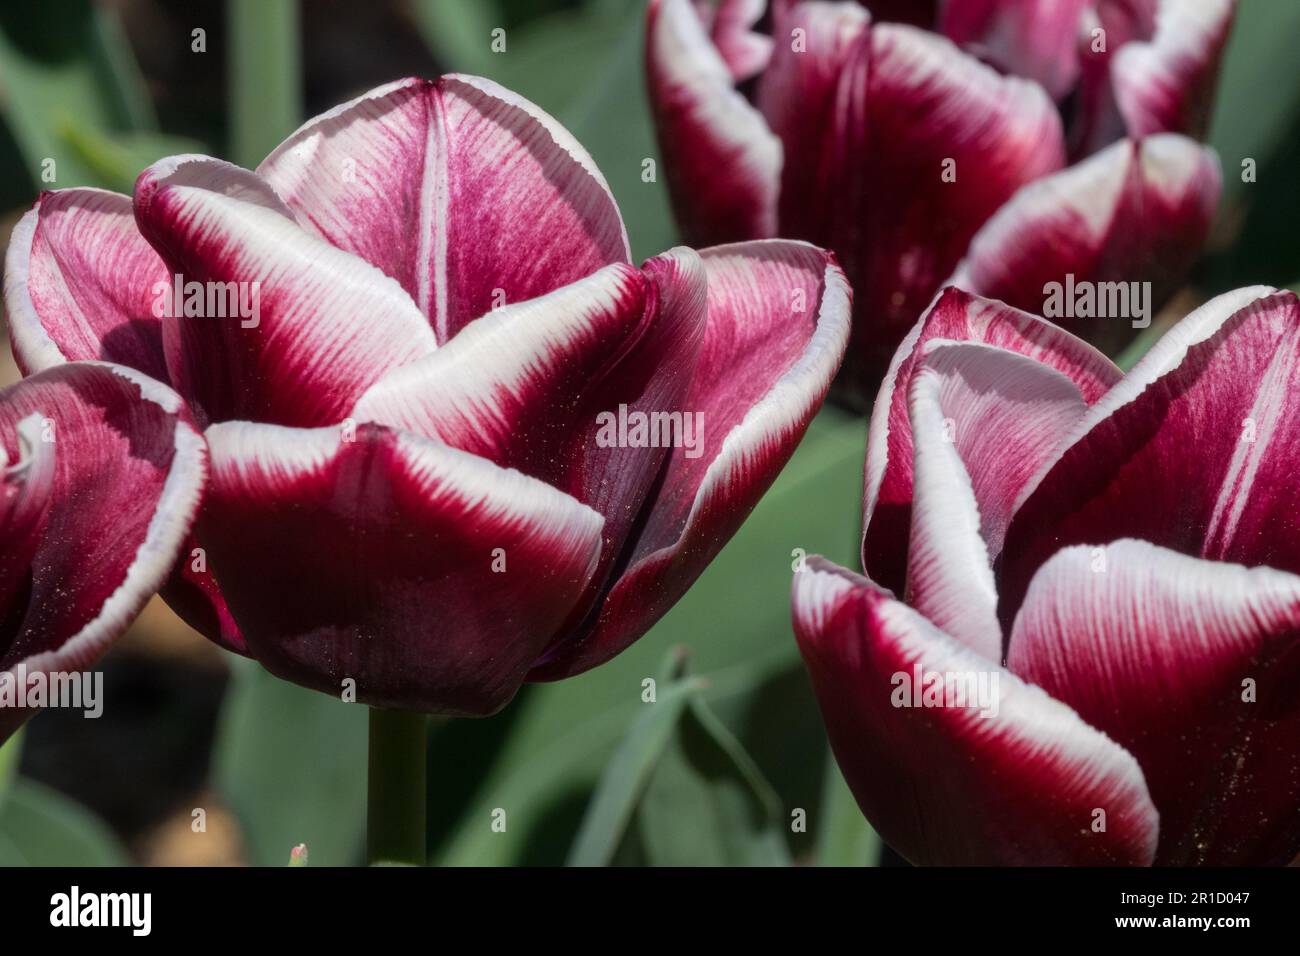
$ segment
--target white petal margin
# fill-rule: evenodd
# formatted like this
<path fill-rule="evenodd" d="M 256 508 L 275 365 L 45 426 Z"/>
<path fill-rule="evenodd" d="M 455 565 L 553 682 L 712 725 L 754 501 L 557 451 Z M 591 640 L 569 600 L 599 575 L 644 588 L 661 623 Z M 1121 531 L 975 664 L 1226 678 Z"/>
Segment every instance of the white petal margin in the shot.
<path fill-rule="evenodd" d="M 129 564 L 125 577 L 92 618 L 58 648 L 33 654 L 16 663 L 7 672 L 12 680 L 14 667 L 24 666 L 28 675 L 54 670 L 79 671 L 89 668 L 115 638 L 122 633 L 169 576 L 196 517 L 208 476 L 208 453 L 204 439 L 186 419 L 183 401 L 173 390 L 129 367 L 99 362 L 87 362 L 64 366 L 74 375 L 73 369 L 103 369 L 129 382 L 139 390 L 140 401 L 152 404 L 176 418 L 173 435 L 174 453 L 143 540 Z M 17 722 L 0 718 L 0 742 L 21 724 L 23 717 L 15 712 Z M 66 500 L 51 506 L 76 507 L 76 501 Z"/>
<path fill-rule="evenodd" d="M 951 421 L 951 441 L 971 481 L 980 516 L 980 532 L 994 561 L 999 556 L 1017 494 L 1045 461 L 1053 460 L 1075 424 L 1089 408 L 1076 383 L 1058 370 L 1022 354 L 979 342 L 955 342 L 938 339 L 925 343 L 921 374 L 929 384 L 929 394 L 943 416 L 945 427 Z"/>
<path fill-rule="evenodd" d="M 1130 135 L 1139 137 L 1158 132 L 1183 132 L 1196 137 L 1204 136 L 1208 123 L 1218 64 L 1232 24 L 1236 0 L 1161 0 L 1156 15 L 1155 33 L 1150 42 L 1135 41 L 1122 45 L 1111 62 L 1111 79 L 1117 104 Z"/>
<path fill-rule="evenodd" d="M 943 371 L 922 368 L 913 379 L 909 397 L 909 415 L 914 438 L 913 497 L 905 600 L 939 627 L 993 663 L 1001 660 L 1001 632 L 997 618 L 997 593 L 988 550 L 980 533 L 981 517 L 971 480 L 957 448 L 957 419 L 949 416 L 941 395 L 944 382 Z"/>
<path fill-rule="evenodd" d="M 996 615 L 997 597 L 991 566 L 1000 551 L 1016 495 L 1023 484 L 1049 457 L 1088 407 L 1076 385 L 1063 374 L 1026 356 L 980 343 L 959 343 L 938 339 L 925 344 L 922 365 L 911 382 L 910 415 L 914 443 L 913 506 L 906 600 L 941 628 L 991 660 L 1002 660 L 1002 638 Z"/>
<path fill-rule="evenodd" d="M 166 275 L 165 265 L 136 229 L 130 197 L 101 189 L 73 188 L 45 192 L 13 228 L 5 259 L 4 297 L 11 344 L 20 367 L 30 373 L 75 360 L 107 360 L 137 367 L 162 381 L 166 376 L 159 331 L 136 328 L 131 320 L 150 319 L 154 283 Z"/>
<path fill-rule="evenodd" d="M 318 690 L 337 692 L 341 676 L 354 676 L 358 700 L 375 705 L 434 713 L 481 715 L 495 712 L 513 696 L 532 663 L 584 594 L 600 557 L 603 516 L 549 485 L 436 441 L 377 425 L 304 429 L 232 421 L 209 427 L 213 481 L 198 532 L 252 656 L 278 676 Z"/>
<path fill-rule="evenodd" d="M 708 268 L 733 268 L 732 262 L 756 251 L 769 251 L 775 256 L 820 255 L 829 259 L 822 274 L 822 294 L 813 331 L 797 358 L 729 431 L 699 482 L 684 520 L 671 503 L 660 502 L 651 514 L 630 564 L 606 597 L 591 633 L 553 665 L 549 659 L 540 662 L 534 676 L 544 680 L 577 674 L 609 659 L 638 638 L 676 602 L 735 532 L 789 458 L 814 414 L 821 405 L 847 348 L 851 315 L 851 290 L 842 271 L 829 255 L 806 243 L 772 240 L 708 248 L 700 253 Z M 681 459 L 681 449 L 675 449 L 664 486 L 673 482 L 674 467 L 689 474 L 693 463 Z"/>
<path fill-rule="evenodd" d="M 1123 538 L 1104 547 L 1073 546 L 1060 550 L 1037 571 L 1011 630 L 1009 668 L 1069 703 L 1085 718 L 1125 745 L 1140 762 L 1163 821 L 1158 864 L 1288 864 L 1300 848 L 1300 712 L 1297 708 L 1297 678 L 1300 674 L 1300 577 L 1283 572 L 1195 558 L 1143 541 Z"/>
<path fill-rule="evenodd" d="M 1120 266 L 1142 270 L 1142 263 L 1114 263 L 1111 247 L 1129 248 L 1135 234 L 1148 233 L 1157 259 L 1170 258 L 1181 236 L 1184 243 L 1198 243 L 1200 231 L 1208 226 L 1219 197 L 1222 179 L 1215 151 L 1179 134 L 1158 134 L 1138 142 L 1124 138 L 1079 163 L 1022 187 L 975 235 L 966 256 L 948 283 L 981 295 L 1007 299 L 1022 307 L 1042 300 L 1041 270 L 1053 281 L 1064 281 L 1067 270 L 1089 275 L 1098 267 L 1105 273 Z M 1159 201 L 1151 209 L 1146 197 Z"/>
<path fill-rule="evenodd" d="M 838 763 L 868 820 L 897 852 L 917 865 L 1046 865 L 1149 864 L 1155 853 L 1160 823 L 1140 768 L 1130 753 L 1082 720 L 1071 708 L 959 642 L 869 580 L 814 556 L 794 578 L 792 597 L 794 630 L 817 696 Z M 921 692 L 931 680 L 939 680 L 941 697 L 926 704 Z M 1105 811 L 1105 831 L 1094 830 L 1098 810 Z M 969 689 L 964 702 L 956 693 L 962 683 Z"/>
<path fill-rule="evenodd" d="M 1017 498 L 1013 511 L 1019 509 L 1039 485 L 1046 474 L 1067 450 L 1118 409 L 1132 402 L 1156 380 L 1182 363 L 1190 348 L 1210 338 L 1232 317 L 1258 300 L 1277 293 L 1277 288 L 1259 285 L 1229 291 L 1211 299 L 1179 321 L 1152 346 L 1123 378 L 1081 416 L 1060 443 L 1055 454 L 1046 459 L 1036 473 L 1024 486 Z"/>
<path fill-rule="evenodd" d="M 136 183 L 135 210 L 142 233 L 186 280 L 245 283 L 258 290 L 260 306 L 256 324 L 245 326 L 243 319 L 180 318 L 164 323 L 164 341 L 172 382 L 212 420 L 250 418 L 299 425 L 338 421 L 365 387 L 392 368 L 432 352 L 437 344 L 427 321 L 400 286 L 364 260 L 328 244 L 299 227 L 291 212 L 256 174 L 205 156 L 181 156 L 163 160 L 143 172 Z"/>
<path fill-rule="evenodd" d="M 544 296 L 521 303 L 506 305 L 476 320 L 430 356 L 391 371 L 362 395 L 353 414 L 358 421 L 372 421 L 410 431 L 498 461 L 512 442 L 526 438 L 516 432 L 517 422 L 539 405 L 558 407 L 575 396 L 552 393 L 557 384 L 572 389 L 576 383 L 567 380 L 573 366 L 591 365 L 590 373 L 611 362 L 632 342 L 642 322 L 645 299 L 641 273 L 631 265 L 615 264 Z"/>
<path fill-rule="evenodd" d="M 735 89 L 731 72 L 711 40 L 690 0 L 652 0 L 647 11 L 647 66 L 651 99 L 658 126 L 660 147 L 665 156 L 677 217 L 688 241 L 695 246 L 724 241 L 773 237 L 777 232 L 777 204 L 782 157 L 782 146 L 760 113 Z"/>
<path fill-rule="evenodd" d="M 258 171 L 298 213 L 307 228 L 339 248 L 355 253 L 400 283 L 435 328 L 440 342 L 447 342 L 466 324 L 499 304 L 498 292 L 512 302 L 531 299 L 579 279 L 609 263 L 630 261 L 626 230 L 609 186 L 586 150 L 560 124 L 533 103 L 486 79 L 452 74 L 431 81 L 412 77 L 380 87 L 306 122 L 258 166 Z"/>

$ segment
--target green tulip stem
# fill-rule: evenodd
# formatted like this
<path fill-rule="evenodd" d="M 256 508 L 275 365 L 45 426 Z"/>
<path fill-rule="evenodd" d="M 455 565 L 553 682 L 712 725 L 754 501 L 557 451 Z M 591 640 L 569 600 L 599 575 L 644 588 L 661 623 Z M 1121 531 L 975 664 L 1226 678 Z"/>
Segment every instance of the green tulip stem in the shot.
<path fill-rule="evenodd" d="M 369 722 L 368 798 L 367 807 L 367 860 L 371 865 L 382 864 L 424 865 L 426 861 L 426 760 L 427 718 L 422 714 L 371 708 Z"/>

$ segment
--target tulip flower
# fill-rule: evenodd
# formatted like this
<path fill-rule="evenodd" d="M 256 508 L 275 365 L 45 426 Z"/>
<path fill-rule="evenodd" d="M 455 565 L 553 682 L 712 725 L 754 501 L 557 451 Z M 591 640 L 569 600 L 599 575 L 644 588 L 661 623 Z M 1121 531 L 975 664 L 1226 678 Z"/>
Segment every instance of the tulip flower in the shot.
<path fill-rule="evenodd" d="M 1284 864 L 1300 850 L 1300 524 L 1291 454 L 1300 441 L 1300 301 L 1294 293 L 1256 286 L 1216 297 L 1172 328 L 1126 375 L 1086 344 L 1040 318 L 955 289 L 944 290 L 901 346 L 881 389 L 871 423 L 864 493 L 864 577 L 816 558 L 794 579 L 793 622 L 839 764 L 866 816 L 895 850 L 917 864 Z"/>
<path fill-rule="evenodd" d="M 59 687 L 69 688 L 122 633 L 169 574 L 198 510 L 206 471 L 206 449 L 176 393 L 130 369 L 102 363 L 75 363 L 55 367 L 0 391 L 0 744 L 51 697 Z"/>
<path fill-rule="evenodd" d="M 835 250 L 855 290 L 855 319 L 844 375 L 865 397 L 874 392 L 897 345 L 941 286 L 952 284 L 1041 313 L 1044 281 L 1152 282 L 1156 309 L 1180 282 L 1208 233 L 1221 188 L 1218 158 L 1199 144 L 1234 6 L 1227 0 L 1120 5 L 1102 0 L 956 0 L 928 12 L 926 4 L 887 3 L 878 10 L 854 2 L 774 2 L 766 19 L 762 0 L 650 0 L 647 27 L 648 85 L 676 217 L 690 243 L 730 242 L 783 235 Z M 1133 336 L 1119 326 L 1082 324 L 1073 329 L 1112 350 Z M 949 35 L 890 20 L 900 14 Z M 1069 149 L 1070 140 L 1087 137 L 1088 149 Z M 1094 28 L 1110 38 L 1098 45 Z"/>
<path fill-rule="evenodd" d="M 480 716 L 502 708 L 524 681 L 560 679 L 595 666 L 629 646 L 675 603 L 731 536 L 788 459 L 824 396 L 848 341 L 849 288 L 831 255 L 801 242 L 757 241 L 696 251 L 677 247 L 635 268 L 617 206 L 601 173 L 572 136 L 533 104 L 484 79 L 448 75 L 435 81 L 408 79 L 373 90 L 304 124 L 252 172 L 203 156 L 172 156 L 143 171 L 131 197 L 80 188 L 46 193 L 14 232 L 7 287 L 14 346 L 22 366 L 33 371 L 92 356 L 122 362 L 176 388 L 202 427 L 211 453 L 211 477 L 194 544 L 165 595 L 180 613 L 211 638 L 301 685 L 391 709 Z"/>

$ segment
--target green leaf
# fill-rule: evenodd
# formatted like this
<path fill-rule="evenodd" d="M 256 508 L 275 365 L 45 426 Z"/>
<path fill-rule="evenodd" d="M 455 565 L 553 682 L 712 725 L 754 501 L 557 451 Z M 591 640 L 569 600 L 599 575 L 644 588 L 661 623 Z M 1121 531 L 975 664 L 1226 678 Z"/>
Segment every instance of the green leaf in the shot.
<path fill-rule="evenodd" d="M 224 707 L 215 750 L 217 784 L 240 818 L 255 865 L 280 866 L 294 845 L 307 844 L 314 865 L 335 866 L 357 863 L 364 845 L 367 752 L 367 708 L 281 681 L 250 662 L 241 662 L 235 674 L 235 685 Z"/>
<path fill-rule="evenodd" d="M 815 823 L 817 834 L 816 863 L 820 866 L 859 867 L 876 865 L 880 856 L 881 840 L 864 817 L 833 756 L 827 751 L 825 781 L 819 818 Z"/>
<path fill-rule="evenodd" d="M 643 711 L 603 772 L 568 860 L 571 866 L 607 865 L 636 851 L 651 865 L 684 866 L 707 865 L 788 865 L 790 858 L 783 839 L 781 802 L 743 747 L 710 710 L 700 695 L 707 682 L 685 676 L 684 655 L 675 650 L 661 674 L 655 698 L 642 704 Z"/>
<path fill-rule="evenodd" d="M 14 780 L 9 796 L 0 810 L 0 866 L 28 865 L 50 867 L 95 866 L 124 866 L 130 863 L 127 852 L 106 824 L 84 807 L 49 787 L 24 778 Z"/>
<path fill-rule="evenodd" d="M 573 866 L 605 866 L 614 858 L 634 817 L 637 801 L 685 714 L 690 697 L 700 686 L 698 682 L 683 681 L 666 688 L 633 724 L 627 736 L 605 768 L 567 862 Z"/>
<path fill-rule="evenodd" d="M 107 184 L 68 142 L 67 130 L 74 129 L 106 134 L 151 131 L 157 127 L 147 95 L 115 15 L 88 0 L 50 0 L 40 5 L 7 5 L 0 13 L 0 89 L 3 93 L 4 117 L 16 143 L 30 182 L 47 188 Z"/>
<path fill-rule="evenodd" d="M 857 566 L 862 465 L 866 422 L 828 408 L 814 421 L 799 449 L 747 522 L 675 608 L 639 642 L 603 666 L 566 681 L 529 687 L 501 714 L 483 721 L 449 721 L 431 747 L 430 781 L 458 762 L 462 740 L 501 727 L 496 758 L 456 808 L 444 807 L 430 822 L 443 836 L 432 859 L 442 864 L 471 865 L 563 862 L 581 823 L 591 792 L 630 724 L 642 714 L 641 681 L 658 673 L 660 663 L 670 646 L 689 645 L 695 670 L 710 682 L 704 697 L 753 755 L 765 742 L 749 731 L 761 728 L 787 739 L 773 754 L 802 754 L 811 784 L 803 790 L 780 778 L 780 764 L 759 762 L 787 807 L 809 806 L 803 793 L 820 789 L 824 738 L 791 631 L 789 599 L 794 548 L 820 553 L 847 566 Z M 797 706 L 773 715 L 754 705 L 758 695 L 776 686 Z M 499 808 L 508 812 L 507 832 L 492 830 L 492 812 Z"/>
<path fill-rule="evenodd" d="M 95 176 L 104 187 L 129 194 L 140 172 L 164 156 L 204 151 L 204 144 L 186 138 L 152 133 L 130 134 L 110 134 L 88 128 L 70 125 L 58 132 L 77 157 Z"/>
<path fill-rule="evenodd" d="M 649 780 L 638 809 L 639 832 L 648 863 L 660 866 L 779 866 L 791 863 L 784 839 L 781 801 L 743 748 L 698 695 L 693 695 Z"/>
<path fill-rule="evenodd" d="M 0 808 L 2 808 L 7 794 L 17 774 L 21 753 L 23 733 L 21 729 L 0 746 Z"/>
<path fill-rule="evenodd" d="M 228 7 L 229 38 L 230 152 L 233 162 L 252 169 L 300 124 L 302 119 L 302 80 L 298 0 L 230 0 Z"/>
<path fill-rule="evenodd" d="M 491 52 L 492 30 L 504 26 L 501 12 L 494 0 L 416 0 L 413 6 L 413 13 L 422 38 L 442 67 L 449 71 L 486 74 L 493 68 L 492 60 L 497 55 Z"/>
<path fill-rule="evenodd" d="M 1211 141 L 1223 160 L 1225 192 L 1231 195 L 1254 187 L 1241 181 L 1241 160 L 1250 157 L 1262 167 L 1284 139 L 1300 105 L 1300 75 L 1295 68 L 1294 38 L 1300 31 L 1300 3 L 1268 3 L 1257 1 L 1238 3 L 1233 29 L 1224 57 L 1211 126 Z"/>

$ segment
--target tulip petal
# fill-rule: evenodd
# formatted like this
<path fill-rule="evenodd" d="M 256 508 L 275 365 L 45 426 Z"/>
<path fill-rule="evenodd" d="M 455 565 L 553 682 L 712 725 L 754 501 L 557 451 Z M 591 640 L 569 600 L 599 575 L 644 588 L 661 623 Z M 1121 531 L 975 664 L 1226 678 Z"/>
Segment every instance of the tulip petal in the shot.
<path fill-rule="evenodd" d="M 765 68 L 771 55 L 772 39 L 753 30 L 754 26 L 764 14 L 766 5 L 765 0 L 695 0 L 695 8 L 713 43 L 730 71 L 734 81 L 740 83 L 752 78 Z"/>
<path fill-rule="evenodd" d="M 342 694 L 353 679 L 356 699 L 373 705 L 429 712 L 478 715 L 496 711 L 514 695 L 529 666 L 582 595 L 599 558 L 601 515 L 545 484 L 437 442 L 375 425 L 363 425 L 351 436 L 343 429 L 296 429 L 234 421 L 207 429 L 212 456 L 212 483 L 198 533 L 252 656 L 278 676 L 324 692 Z"/>
<path fill-rule="evenodd" d="M 1103 544 L 1123 538 L 1136 538 L 1207 559 L 1300 572 L 1300 515 L 1294 498 L 1295 450 L 1300 443 L 1300 341 L 1300 301 L 1295 294 L 1257 287 L 1219 296 L 1174 327 L 1114 390 L 1085 414 L 1042 475 L 1027 485 L 1008 531 L 1000 576 L 1000 616 L 1009 624 L 1035 571 L 1060 547 L 1076 544 Z"/>
<path fill-rule="evenodd" d="M 22 676 L 86 670 L 127 626 L 165 579 L 195 516 L 207 472 L 204 441 L 185 419 L 180 398 L 169 389 L 129 368 L 99 363 L 74 363 L 55 366 L 0 392 L 0 644 L 0 681 L 17 682 Z M 29 708 L 1 707 L 0 742 L 32 714 Z"/>
<path fill-rule="evenodd" d="M 673 447 L 651 505 L 622 564 L 625 569 L 585 627 L 553 647 L 529 678 L 548 681 L 578 673 L 613 657 L 648 630 L 681 597 L 740 526 L 787 461 L 824 398 L 847 341 L 851 292 L 831 255 L 807 244 L 773 240 L 718 247 L 701 252 L 708 277 L 708 319 L 685 408 L 696 412 L 696 443 Z"/>
<path fill-rule="evenodd" d="M 997 618 L 997 593 L 990 561 L 998 555 L 1016 496 L 1088 408 L 1077 386 L 1061 372 L 1017 353 L 975 343 L 949 344 L 933 339 L 911 386 L 910 419 L 914 448 L 912 525 L 908 553 L 907 602 L 945 632 L 994 662 L 1002 659 L 1002 637 Z"/>
<path fill-rule="evenodd" d="M 891 847 L 916 865 L 1015 864 L 1046 865 L 1149 864 L 1157 847 L 1158 817 L 1134 757 L 1065 705 L 961 644 L 869 580 L 815 557 L 793 578 L 793 626 L 817 696 L 836 758 L 866 817 Z M 944 692 L 927 703 L 921 694 L 929 684 Z M 1099 810 L 1105 813 L 1105 830 L 1095 830 Z M 958 682 L 968 691 L 964 702 L 955 694 Z M 931 685 L 951 673 L 954 685 Z"/>
<path fill-rule="evenodd" d="M 839 140 L 829 132 L 835 128 L 841 73 L 857 54 L 872 19 L 865 8 L 853 2 L 817 2 L 799 2 L 775 17 L 775 35 L 780 38 L 759 87 L 758 104 L 769 125 L 782 142 L 783 157 L 779 204 L 779 218 L 783 236 L 825 243 L 834 237 L 827 224 L 837 215 L 844 197 L 841 184 L 835 178 Z"/>
<path fill-rule="evenodd" d="M 942 6 L 940 29 L 949 39 L 1003 71 L 1038 81 L 1058 101 L 1071 89 L 1079 74 L 1077 38 L 1084 11 L 1094 0 L 950 0 Z"/>
<path fill-rule="evenodd" d="M 1125 136 L 1125 125 L 1117 105 L 1111 78 L 1111 68 L 1115 53 L 1131 42 L 1148 40 L 1154 35 L 1157 9 L 1162 0 L 1099 0 L 1084 11 L 1078 39 L 1078 59 L 1080 70 L 1070 127 L 1070 154 L 1072 159 L 1083 158 Z"/>
<path fill-rule="evenodd" d="M 1086 403 L 1094 404 L 1122 377 L 1118 367 L 1090 346 L 1038 317 L 950 287 L 940 294 L 901 344 L 883 381 L 872 412 L 865 467 L 863 563 L 871 577 L 899 593 L 904 589 L 907 544 L 911 522 L 913 445 L 907 402 L 908 390 L 927 343 L 933 339 L 980 342 L 1020 354 L 1058 371 L 1075 384 Z"/>
<path fill-rule="evenodd" d="M 648 262 L 643 272 L 627 265 L 611 265 L 588 278 L 533 301 L 503 308 L 480 319 L 428 358 L 392 372 L 364 394 L 353 415 L 358 421 L 372 421 L 431 437 L 548 483 L 600 512 L 605 518 L 602 564 L 595 577 L 599 584 L 619 553 L 670 451 L 667 442 L 632 448 L 617 442 L 618 419 L 637 414 L 681 413 L 705 327 L 707 276 L 697 253 L 679 248 Z"/>
<path fill-rule="evenodd" d="M 733 240 L 767 238 L 777 234 L 777 198 L 781 166 L 781 145 L 758 113 L 735 88 L 731 71 L 709 37 L 690 0 L 651 0 L 648 10 L 646 63 L 648 88 L 677 222 L 686 241 L 695 248 Z"/>
<path fill-rule="evenodd" d="M 1116 103 L 1131 136 L 1140 137 L 1159 132 L 1178 132 L 1202 139 L 1207 131 L 1220 60 L 1232 25 L 1236 0 L 1162 0 L 1156 12 L 1154 35 L 1149 42 L 1137 41 L 1125 44 L 1116 51 L 1109 66 Z"/>
<path fill-rule="evenodd" d="M 626 233 L 610 188 L 586 151 L 562 126 L 535 105 L 488 80 L 450 74 L 433 81 L 411 78 L 383 86 L 312 119 L 286 140 L 257 169 L 320 238 L 367 261 L 398 282 L 427 317 L 442 344 L 472 320 L 503 304 L 529 300 L 580 279 L 606 264 L 630 261 Z"/>
<path fill-rule="evenodd" d="M 1059 116 L 1052 101 L 1036 83 L 1000 75 L 956 48 L 949 40 L 906 26 L 877 23 L 842 74 L 835 134 L 837 163 L 830 178 L 842 190 L 832 238 L 821 243 L 837 251 L 857 293 L 857 315 L 846 367 L 850 378 L 874 389 L 898 344 L 940 286 L 958 264 L 976 230 L 1023 185 L 1062 166 L 1065 149 Z"/>
<path fill-rule="evenodd" d="M 1156 864 L 1285 865 L 1300 851 L 1300 702 L 1300 578 L 1266 568 L 1255 569 L 1189 557 L 1142 541 L 1120 540 L 1104 548 L 1074 547 L 1057 552 L 1036 574 L 1012 632 L 1009 655 L 1010 669 L 1074 708 L 1082 718 L 1116 740 L 1138 759 L 1160 815 L 1161 835 Z"/>
<path fill-rule="evenodd" d="M 222 594 L 219 583 L 207 566 L 206 551 L 200 546 L 196 537 L 192 536 L 182 548 L 176 566 L 160 591 L 160 595 L 171 609 L 186 624 L 222 648 L 248 657 L 247 645 Z"/>
<path fill-rule="evenodd" d="M 200 315 L 180 315 L 163 325 L 172 380 L 205 422 L 244 419 L 292 425 L 319 425 L 340 421 L 367 386 L 389 370 L 432 352 L 437 347 L 427 322 L 401 287 L 368 263 L 303 231 L 268 186 L 252 173 L 207 157 L 183 156 L 162 160 L 142 173 L 136 185 L 135 210 L 142 232 L 187 284 L 185 311 L 190 312 L 188 282 L 201 291 L 226 290 L 221 312 L 214 316 L 204 301 Z M 231 292 L 239 297 L 237 310 Z"/>
<path fill-rule="evenodd" d="M 967 257 L 950 282 L 967 290 L 1046 317 L 1089 341 L 1121 344 L 1150 322 L 1154 312 L 1183 279 L 1208 234 L 1222 187 L 1217 154 L 1182 135 L 1162 134 L 1137 142 L 1123 140 L 1078 165 L 1024 187 L 974 237 Z M 1049 289 L 1055 289 L 1059 298 L 1086 283 L 1121 283 L 1123 309 L 1116 315 L 1078 316 L 1071 300 L 1068 313 L 1054 306 Z M 1111 286 L 1101 286 L 1089 313 L 1105 311 Z M 1148 282 L 1147 294 L 1131 283 Z M 1138 315 L 1140 300 L 1145 299 L 1145 315 Z"/>
<path fill-rule="evenodd" d="M 130 197 L 97 189 L 79 188 L 45 192 L 14 228 L 5 261 L 5 298 L 10 337 L 19 366 L 31 373 L 68 361 L 100 359 L 137 368 L 158 381 L 168 382 L 160 321 L 154 310 L 159 284 L 170 281 L 167 267 L 136 229 Z"/>

